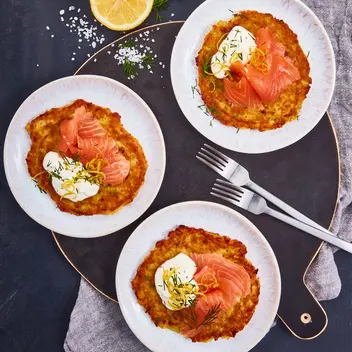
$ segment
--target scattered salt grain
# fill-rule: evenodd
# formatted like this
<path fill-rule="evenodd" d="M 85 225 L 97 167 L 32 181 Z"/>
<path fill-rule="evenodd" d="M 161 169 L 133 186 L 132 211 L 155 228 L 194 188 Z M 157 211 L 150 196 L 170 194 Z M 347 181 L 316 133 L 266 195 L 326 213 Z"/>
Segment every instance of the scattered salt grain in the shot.
<path fill-rule="evenodd" d="M 47 25 L 46 28 L 49 32 L 50 28 L 49 25 L 48 27 Z"/>
<path fill-rule="evenodd" d="M 171 17 L 174 17 L 176 15 L 173 13 L 171 13 Z"/>
<path fill-rule="evenodd" d="M 93 41 L 92 43 L 92 47 L 95 48 L 96 48 L 96 42 Z"/>
<path fill-rule="evenodd" d="M 75 7 L 74 6 L 70 6 L 69 9 L 69 11 L 71 11 L 75 10 Z"/>
<path fill-rule="evenodd" d="M 39 67 L 39 64 L 37 64 L 37 67 Z"/>
<path fill-rule="evenodd" d="M 59 11 L 60 16 L 61 15 L 64 15 L 65 14 L 65 10 L 63 9 Z"/>
<path fill-rule="evenodd" d="M 160 27 L 157 27 L 156 30 L 159 31 L 160 29 Z"/>
<path fill-rule="evenodd" d="M 97 62 L 97 59 L 95 57 L 94 62 Z"/>
<path fill-rule="evenodd" d="M 73 61 L 76 59 L 73 57 L 70 59 Z"/>
<path fill-rule="evenodd" d="M 52 33 L 51 38 L 54 38 L 54 34 L 53 35 Z"/>

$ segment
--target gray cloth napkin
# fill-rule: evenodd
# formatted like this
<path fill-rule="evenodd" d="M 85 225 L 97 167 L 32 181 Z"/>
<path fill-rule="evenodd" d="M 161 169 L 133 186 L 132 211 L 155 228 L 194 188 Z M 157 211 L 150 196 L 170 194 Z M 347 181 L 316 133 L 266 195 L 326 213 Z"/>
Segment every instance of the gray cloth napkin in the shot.
<path fill-rule="evenodd" d="M 341 179 L 340 198 L 332 229 L 338 236 L 347 240 L 352 240 L 352 194 L 352 71 L 350 66 L 352 62 L 352 0 L 306 0 L 304 1 L 322 21 L 331 39 L 335 51 L 337 68 L 337 82 L 334 95 L 330 107 L 330 113 L 338 136 L 341 160 Z M 64 346 L 65 352 L 135 352 L 149 351 L 137 339 L 129 329 L 122 316 L 119 305 L 105 298 L 82 279 L 76 304 L 72 313 L 71 319 Z M 341 288 L 341 283 L 333 255 L 335 249 L 325 244 L 306 275 L 306 283 L 319 300 L 327 300 L 335 298 L 339 295 Z"/>

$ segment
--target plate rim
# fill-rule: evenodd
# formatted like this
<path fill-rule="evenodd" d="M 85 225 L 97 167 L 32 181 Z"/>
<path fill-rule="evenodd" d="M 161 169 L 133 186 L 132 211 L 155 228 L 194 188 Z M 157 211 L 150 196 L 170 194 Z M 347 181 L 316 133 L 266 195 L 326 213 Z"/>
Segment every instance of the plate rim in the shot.
<path fill-rule="evenodd" d="M 92 74 L 85 74 L 83 75 L 73 75 L 62 77 L 47 83 L 34 91 L 25 99 L 17 109 L 12 118 L 6 132 L 3 151 L 3 161 L 6 180 L 12 194 L 18 204 L 21 208 L 29 217 L 40 225 L 49 230 L 65 236 L 77 238 L 94 238 L 103 237 L 122 229 L 128 226 L 142 216 L 149 208 L 157 196 L 164 180 L 166 165 L 166 150 L 164 137 L 159 123 L 154 113 L 149 106 L 139 95 L 126 85 L 114 79 L 103 76 Z M 13 191 L 13 186 L 9 181 L 9 168 L 10 170 L 8 154 L 9 156 L 9 135 L 10 134 L 16 119 L 24 107 L 25 103 L 46 89 L 50 86 L 66 81 L 75 80 L 83 80 L 89 78 L 112 83 L 124 89 L 136 99 L 145 109 L 153 122 L 154 126 L 159 138 L 162 147 L 160 151 L 161 157 L 161 165 L 159 182 L 158 182 L 157 187 L 154 187 L 153 194 L 148 202 L 146 202 L 143 209 L 139 215 L 135 218 L 121 227 L 117 227 L 113 230 L 109 230 L 102 232 L 95 232 L 86 237 L 86 234 L 79 235 L 75 233 L 64 233 L 54 227 L 50 228 L 43 224 L 40 218 L 32 216 L 28 208 L 24 208 L 22 203 L 19 199 L 18 195 Z M 113 214 L 107 214 L 104 216 L 114 216 L 117 212 Z M 143 182 L 142 188 L 145 184 Z M 36 115 L 32 120 L 37 117 Z M 27 176 L 30 177 L 29 173 Z"/>
<path fill-rule="evenodd" d="M 238 218 L 245 223 L 248 227 L 254 229 L 267 246 L 268 253 L 275 268 L 275 274 L 277 281 L 277 286 L 274 292 L 277 292 L 275 302 L 275 311 L 273 315 L 273 319 L 265 331 L 269 332 L 277 314 L 281 298 L 282 289 L 281 274 L 278 262 L 275 254 L 269 242 L 259 229 L 246 217 L 232 208 L 215 202 L 198 200 L 193 200 L 191 201 L 187 201 L 175 203 L 167 206 L 159 210 L 152 214 L 141 223 L 138 226 L 129 237 L 122 248 L 117 264 L 115 274 L 115 285 L 119 306 L 125 321 L 135 336 L 149 349 L 148 342 L 145 342 L 140 336 L 134 325 L 132 326 L 126 317 L 126 309 L 120 296 L 119 291 L 120 284 L 118 279 L 119 273 L 119 267 L 123 253 L 129 242 L 130 242 L 137 236 L 136 233 L 147 223 L 154 217 L 162 215 L 162 213 L 176 208 L 188 206 L 198 206 L 213 207 L 228 213 Z M 254 348 L 266 335 L 268 333 L 264 333 L 259 338 L 253 339 L 255 341 L 250 349 Z M 149 253 L 147 249 L 146 255 Z M 135 271 L 138 268 L 134 268 Z M 159 352 L 158 350 L 153 352 Z"/>
<path fill-rule="evenodd" d="M 331 71 L 332 75 L 331 90 L 327 100 L 325 100 L 324 112 L 316 122 L 310 126 L 307 132 L 292 142 L 284 142 L 277 146 L 264 150 L 257 149 L 253 150 L 245 150 L 242 148 L 236 148 L 223 141 L 213 137 L 203 129 L 198 129 L 195 122 L 187 115 L 186 102 L 179 103 L 185 98 L 182 98 L 181 89 L 175 89 L 177 80 L 176 76 L 177 76 L 175 67 L 177 66 L 176 55 L 176 51 L 181 51 L 182 48 L 181 43 L 181 36 L 184 36 L 185 26 L 196 17 L 197 12 L 201 10 L 203 7 L 210 6 L 207 4 L 220 0 L 206 0 L 198 6 L 188 17 L 184 24 L 181 28 L 177 36 L 172 50 L 170 64 L 170 73 L 172 86 L 176 100 L 184 116 L 192 126 L 194 128 L 207 139 L 220 146 L 229 150 L 245 154 L 260 154 L 267 153 L 282 149 L 298 142 L 312 131 L 321 120 L 327 111 L 332 99 L 336 85 L 336 60 L 334 50 L 329 36 L 323 24 L 314 12 L 306 4 L 299 0 L 288 0 L 297 4 L 312 16 L 318 24 L 324 38 L 327 44 L 327 49 L 331 56 Z"/>

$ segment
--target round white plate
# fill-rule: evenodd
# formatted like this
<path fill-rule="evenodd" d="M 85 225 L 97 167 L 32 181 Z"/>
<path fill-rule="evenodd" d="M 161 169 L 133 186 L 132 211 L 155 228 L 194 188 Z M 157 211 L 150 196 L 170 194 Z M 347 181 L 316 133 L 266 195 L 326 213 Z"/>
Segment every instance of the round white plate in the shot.
<path fill-rule="evenodd" d="M 40 224 L 55 232 L 74 237 L 86 238 L 103 236 L 118 230 L 130 224 L 142 215 L 148 208 L 157 195 L 163 179 L 166 160 L 164 140 L 160 127 L 153 113 L 147 105 L 139 96 L 126 86 L 114 80 L 100 76 L 88 75 L 82 75 L 63 78 L 50 83 L 37 90 L 25 100 L 14 116 L 7 131 L 4 148 L 4 161 L 6 177 L 14 197 L 27 214 Z M 30 177 L 25 159 L 30 148 L 31 142 L 25 127 L 30 121 L 51 108 L 64 106 L 80 98 L 119 113 L 123 125 L 133 136 L 137 138 L 143 149 L 149 165 L 144 183 L 133 202 L 111 215 L 77 216 L 62 212 L 57 207 L 55 202 L 46 194 L 41 194 Z"/>
<path fill-rule="evenodd" d="M 118 299 L 123 315 L 129 326 L 142 343 L 154 352 L 174 352 L 177 345 L 177 351 L 202 352 L 209 351 L 224 352 L 247 351 L 254 347 L 268 332 L 274 320 L 278 308 L 281 291 L 281 280 L 277 260 L 269 244 L 257 228 L 241 214 L 227 207 L 215 203 L 198 201 L 175 204 L 165 208 L 155 213 L 148 218 L 135 230 L 126 243 L 119 257 L 116 273 L 116 287 Z M 170 231 L 180 225 L 183 225 L 200 228 L 239 240 L 246 245 L 248 252 L 246 256 L 253 264 L 257 268 L 261 286 L 259 300 L 255 313 L 247 326 L 233 338 L 227 340 L 223 339 L 206 343 L 193 343 L 179 334 L 170 330 L 156 327 L 152 322 L 149 316 L 138 303 L 131 286 L 131 281 L 134 277 L 137 269 L 145 257 L 154 247 L 157 241 L 165 239 Z"/>
<path fill-rule="evenodd" d="M 293 144 L 310 132 L 323 116 L 326 111 L 331 100 L 335 83 L 335 59 L 331 43 L 323 26 L 317 17 L 308 7 L 298 0 L 248 0 L 244 1 L 222 0 L 207 0 L 194 11 L 182 27 L 176 39 L 171 58 L 171 76 L 173 88 L 179 105 L 185 116 L 196 129 L 208 139 L 221 146 L 234 151 L 246 153 L 261 153 L 273 151 Z M 238 133 L 236 128 L 226 126 L 215 120 L 210 124 L 211 117 L 204 114 L 198 106 L 204 104 L 198 93 L 193 94 L 191 87 L 195 85 L 198 76 L 195 59 L 203 43 L 204 38 L 214 24 L 220 20 L 228 20 L 233 16 L 229 9 L 235 13 L 241 10 L 254 10 L 264 13 L 270 13 L 275 17 L 284 21 L 297 35 L 303 51 L 308 55 L 311 71 L 312 85 L 307 97 L 304 102 L 298 120 L 287 123 L 281 129 L 263 132 L 241 129 Z"/>

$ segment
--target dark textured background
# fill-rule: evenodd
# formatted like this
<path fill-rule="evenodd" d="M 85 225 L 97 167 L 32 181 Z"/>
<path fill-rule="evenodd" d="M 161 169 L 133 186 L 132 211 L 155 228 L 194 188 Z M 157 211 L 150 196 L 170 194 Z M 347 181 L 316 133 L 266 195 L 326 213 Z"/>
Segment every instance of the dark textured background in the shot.
<path fill-rule="evenodd" d="M 1 166 L 0 176 L 0 351 L 61 351 L 71 311 L 74 303 L 80 278 L 60 253 L 49 232 L 32 221 L 20 208 L 11 195 L 4 177 L 3 169 Z M 3 143 L 7 127 L 13 114 L 24 99 L 37 88 L 46 83 L 60 77 L 72 74 L 85 59 L 88 52 L 94 51 L 83 43 L 79 55 L 77 48 L 77 38 L 75 34 L 70 33 L 60 21 L 59 10 L 75 5 L 90 17 L 88 0 L 2 0 L 0 4 L 0 41 L 1 45 L 0 66 L 0 108 L 1 114 L 0 125 L 1 165 Z M 343 289 L 339 298 L 330 302 L 322 303 L 329 316 L 329 324 L 326 331 L 318 338 L 312 341 L 301 341 L 295 338 L 279 323 L 254 350 L 257 351 L 350 351 L 352 346 L 350 333 L 352 324 L 352 304 L 349 292 L 352 290 L 352 282 L 349 267 L 350 259 L 347 254 L 339 252 L 336 257 L 343 283 Z M 163 13 L 165 20 L 171 19 L 170 13 L 175 13 L 173 20 L 185 19 L 189 14 L 201 1 L 197 0 L 173 0 L 169 10 Z M 102 27 L 98 30 L 105 34 L 107 44 L 120 35 Z M 76 61 L 71 61 L 72 52 L 77 52 Z M 147 21 L 153 24 L 155 14 Z M 50 34 L 45 28 L 48 24 L 51 28 Z M 54 38 L 50 37 L 51 32 L 55 34 Z"/>

